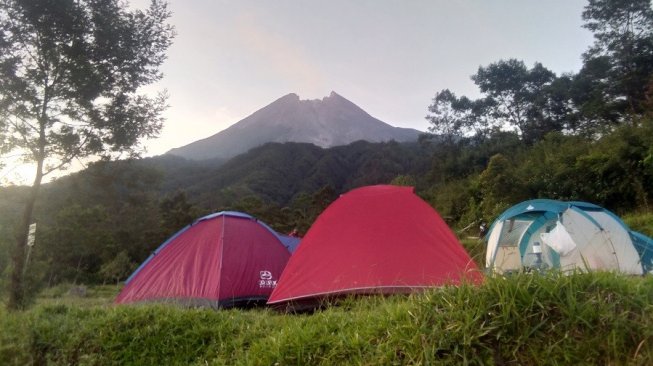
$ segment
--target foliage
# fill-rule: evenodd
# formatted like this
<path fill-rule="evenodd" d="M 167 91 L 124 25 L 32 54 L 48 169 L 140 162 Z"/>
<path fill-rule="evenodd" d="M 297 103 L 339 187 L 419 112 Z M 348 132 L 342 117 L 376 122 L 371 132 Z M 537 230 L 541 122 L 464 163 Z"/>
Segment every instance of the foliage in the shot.
<path fill-rule="evenodd" d="M 105 279 L 99 269 L 115 259 L 116 254 L 126 250 L 130 262 L 140 263 L 170 235 L 204 214 L 221 210 L 239 210 L 253 215 L 284 234 L 296 229 L 303 235 L 320 213 L 340 194 L 356 186 L 356 182 L 387 183 L 399 177 L 410 177 L 419 194 L 432 204 L 452 227 L 461 228 L 479 220 L 490 222 L 506 207 L 528 198 L 545 198 L 591 201 L 619 213 L 650 207 L 653 188 L 653 166 L 647 162 L 653 142 L 650 120 L 643 120 L 636 126 L 622 126 L 599 140 L 553 132 L 532 146 L 525 146 L 514 133 L 497 133 L 487 137 L 462 138 L 454 142 L 434 141 L 428 146 L 361 143 L 325 150 L 302 144 L 271 144 L 252 151 L 238 159 L 239 165 L 228 163 L 214 167 L 174 160 L 149 160 L 94 164 L 88 170 L 47 185 L 43 193 L 43 204 L 37 209 L 37 219 L 44 233 L 33 255 L 47 286 L 63 282 L 99 283 Z M 222 194 L 212 199 L 217 205 L 208 207 L 205 199 L 210 193 L 197 188 L 208 186 L 202 177 L 230 176 L 230 183 L 221 189 Z M 277 170 L 294 181 L 290 185 L 248 185 L 252 180 L 273 181 Z M 302 159 L 312 159 L 310 168 L 294 169 L 286 159 L 295 159 L 306 151 L 310 153 Z M 260 160 L 264 161 L 255 179 L 248 171 L 232 170 Z M 323 179 L 323 173 L 338 183 L 337 187 L 328 185 L 311 188 Z M 12 200 L 7 199 L 4 220 L 14 217 Z M 373 166 L 370 159 L 388 159 L 385 167 Z M 288 201 L 280 203 L 264 197 L 293 197 Z M 275 162 L 266 159 L 274 153 L 283 158 Z M 186 182 L 179 177 L 181 171 L 190 173 Z M 7 193 L 17 191 L 16 187 L 0 190 Z M 0 265 L 8 261 L 0 252 Z"/>
<path fill-rule="evenodd" d="M 430 151 L 424 151 L 431 154 L 431 161 L 425 177 L 428 184 L 445 184 L 451 180 L 459 180 L 479 173 L 485 169 L 491 156 L 499 153 L 507 155 L 514 155 L 519 153 L 525 148 L 516 133 L 496 131 L 487 136 L 479 135 L 469 138 L 461 138 L 454 142 L 445 141 L 440 143 L 435 143 L 430 146 Z"/>
<path fill-rule="evenodd" d="M 421 137 L 419 143 L 371 143 L 363 141 L 327 149 L 304 143 L 268 143 L 225 162 L 220 160 L 190 161 L 169 155 L 152 158 L 92 163 L 88 169 L 45 185 L 34 215 L 42 233 L 32 261 L 34 289 L 63 282 L 98 283 L 106 279 L 114 264 L 140 263 L 167 237 L 202 215 L 222 210 L 240 210 L 255 216 L 283 234 L 296 229 L 303 234 L 330 202 L 346 191 L 364 185 L 389 183 L 415 186 L 417 193 L 435 207 L 450 226 L 460 229 L 480 220 L 491 222 L 503 209 L 524 199 L 541 198 L 590 201 L 618 213 L 650 212 L 653 188 L 653 120 L 651 116 L 651 95 L 641 89 L 653 85 L 650 67 L 651 12 L 644 1 L 591 0 L 585 8 L 584 20 L 597 41 L 585 55 L 583 67 L 578 74 L 555 75 L 539 62 L 529 66 L 516 59 L 501 60 L 479 68 L 473 78 L 483 96 L 474 100 L 445 89 L 437 93 L 429 109 L 432 134 Z M 25 187 L 0 188 L 0 250 L 0 271 L 7 282 L 9 240 L 19 222 L 20 202 L 31 195 Z M 634 220 L 639 230 L 649 234 L 646 220 Z"/>
<path fill-rule="evenodd" d="M 449 141 L 455 140 L 456 137 L 460 137 L 481 132 L 482 127 L 477 121 L 484 109 L 483 100 L 473 101 L 464 96 L 459 98 L 452 92 L 448 88 L 436 93 L 432 104 L 427 108 L 431 114 L 427 116 L 427 120 L 431 123 L 429 130 L 431 133 L 444 136 Z"/>
<path fill-rule="evenodd" d="M 452 136 L 488 135 L 494 131 L 503 130 L 516 130 L 525 142 L 537 141 L 548 132 L 572 129 L 573 119 L 568 118 L 572 111 L 568 104 L 569 99 L 568 90 L 569 77 L 559 77 L 538 62 L 529 70 L 522 61 L 514 59 L 496 62 L 484 67 L 480 67 L 472 79 L 478 87 L 483 96 L 475 101 L 464 96 L 458 97 L 448 89 L 438 92 L 429 108 L 430 115 L 426 117 L 432 125 L 429 132 Z"/>
<path fill-rule="evenodd" d="M 99 273 L 105 281 L 115 281 L 117 286 L 120 281 L 125 279 L 136 269 L 137 265 L 136 263 L 130 261 L 130 259 L 126 251 L 121 251 L 110 261 L 103 264 L 100 269 Z"/>
<path fill-rule="evenodd" d="M 429 154 L 416 144 L 376 143 L 359 142 L 352 145 L 325 150 L 306 144 L 270 144 L 254 150 L 228 164 L 214 161 L 193 162 L 168 156 L 138 160 L 93 163 L 85 170 L 44 185 L 40 203 L 36 208 L 35 218 L 42 234 L 33 254 L 43 278 L 42 286 L 53 286 L 61 282 L 100 283 L 106 279 L 100 272 L 102 266 L 113 261 L 118 253 L 126 251 L 130 262 L 140 263 L 168 237 L 200 216 L 222 210 L 240 210 L 253 215 L 285 234 L 296 228 L 303 235 L 317 216 L 341 193 L 360 184 L 387 183 L 398 175 L 421 176 L 428 166 Z M 21 187 L 0 188 L 0 230 L 11 234 L 25 189 Z M 7 251 L 0 253 L 0 265 L 6 269 Z M 322 184 L 324 177 L 338 185 Z"/>
<path fill-rule="evenodd" d="M 43 174 L 65 165 L 77 157 L 130 150 L 140 138 L 154 135 L 162 124 L 158 116 L 164 105 L 162 97 L 152 98 L 137 94 L 138 87 L 157 81 L 161 76 L 158 70 L 165 58 L 165 51 L 170 44 L 174 30 L 164 22 L 170 15 L 164 3 L 154 1 L 147 11 L 132 11 L 117 1 L 67 1 L 61 2 L 12 0 L 2 2 L 0 13 L 2 37 L 0 62 L 3 66 L 0 73 L 0 82 L 2 86 L 0 110 L 9 120 L 3 134 L 10 148 L 24 152 L 30 162 L 52 162 L 52 166 L 44 167 Z"/>
<path fill-rule="evenodd" d="M 650 315 L 653 298 L 653 283 L 650 278 L 627 277 L 609 273 L 565 275 L 519 275 L 508 278 L 488 278 L 482 286 L 445 287 L 407 296 L 349 298 L 316 313 L 299 315 L 277 313 L 268 309 L 228 310 L 185 309 L 161 305 L 129 306 L 86 306 L 77 299 L 73 302 L 49 299 L 30 311 L 0 315 L 0 362 L 7 365 L 36 363 L 61 364 L 165 364 L 218 365 L 393 364 L 634 364 L 650 364 L 653 360 L 653 320 Z M 89 302 L 97 303 L 92 293 Z"/>
<path fill-rule="evenodd" d="M 556 130 L 561 130 L 563 126 L 558 121 L 556 116 L 544 115 L 547 111 L 544 107 L 550 104 L 546 99 L 546 90 L 556 78 L 555 74 L 539 63 L 535 63 L 532 69 L 528 69 L 522 61 L 512 59 L 505 61 L 499 61 L 486 67 L 480 67 L 477 72 L 472 78 L 481 92 L 485 94 L 487 108 L 485 112 L 493 125 L 499 128 L 507 126 L 515 127 L 525 141 L 534 141 L 539 136 L 530 136 L 536 131 L 541 133 Z M 547 121 L 551 126 L 544 125 Z"/>
<path fill-rule="evenodd" d="M 25 161 L 35 164 L 35 177 L 30 194 L 26 200 L 13 251 L 9 308 L 23 307 L 23 291 L 22 276 L 28 230 L 43 177 L 53 171 L 67 167 L 74 159 L 96 156 L 107 158 L 135 152 L 141 139 L 156 136 L 162 125 L 161 113 L 166 107 L 164 93 L 154 98 L 139 93 L 139 89 L 160 79 L 159 67 L 163 62 L 175 31 L 165 22 L 170 15 L 165 2 L 153 0 L 146 11 L 130 10 L 127 3 L 115 0 L 99 1 L 87 1 L 8 0 L 0 3 L 0 127 L 0 157 L 4 158 L 15 152 Z"/>
<path fill-rule="evenodd" d="M 400 144 L 395 142 L 377 143 L 359 141 L 349 145 L 323 149 L 313 145 L 304 143 L 269 143 L 251 150 L 247 153 L 236 157 L 215 169 L 208 170 L 204 176 L 187 183 L 191 185 L 185 189 L 190 196 L 197 195 L 197 200 L 202 206 L 212 210 L 232 205 L 242 198 L 253 195 L 257 196 L 266 202 L 272 202 L 284 206 L 291 203 L 301 191 L 309 195 L 327 185 L 340 193 L 361 185 L 387 183 L 399 174 L 412 174 L 416 171 L 421 171 L 428 163 L 428 155 L 424 156 L 424 150 L 416 144 Z"/>
<path fill-rule="evenodd" d="M 491 221 L 504 209 L 523 200 L 531 198 L 543 198 L 588 201 L 605 207 L 618 213 L 641 209 L 647 210 L 650 206 L 653 192 L 652 165 L 647 161 L 653 141 L 652 120 L 644 120 L 637 126 L 625 125 L 597 140 L 584 137 L 552 133 L 526 149 L 499 148 L 488 161 L 484 170 L 474 172 L 469 170 L 450 183 L 436 181 L 430 191 L 429 200 L 444 215 L 465 226 L 471 220 L 483 218 Z M 470 146 L 460 142 L 447 153 L 458 159 L 469 154 L 468 150 L 480 152 L 480 145 Z M 450 163 L 445 170 L 440 164 L 432 172 L 451 171 L 459 163 Z M 442 153 L 433 160 L 442 159 Z M 468 163 L 462 166 L 473 166 Z"/>
<path fill-rule="evenodd" d="M 583 13 L 584 26 L 594 34 L 595 44 L 583 55 L 586 66 L 579 72 L 579 77 L 588 79 L 587 74 L 594 80 L 592 95 L 584 102 L 606 106 L 622 114 L 642 115 L 646 110 L 648 88 L 653 74 L 653 11 L 649 0 L 590 0 Z M 600 68 L 593 67 L 598 64 L 602 64 Z"/>
<path fill-rule="evenodd" d="M 337 197 L 335 190 L 330 186 L 326 185 L 311 195 L 305 194 L 301 194 L 291 203 L 289 207 L 286 207 L 280 211 L 288 216 L 284 220 L 293 227 L 287 227 L 284 231 L 289 232 L 296 229 L 299 235 L 304 235 L 308 230 L 312 224 L 317 218 Z"/>
<path fill-rule="evenodd" d="M 57 215 L 54 226 L 46 234 L 46 240 L 38 244 L 46 244 L 38 248 L 42 258 L 50 263 L 50 276 L 52 284 L 67 279 L 75 284 L 83 273 L 93 273 L 98 270 L 103 259 L 107 259 L 114 255 L 111 249 L 115 247 L 111 233 L 108 214 L 104 208 L 99 206 L 86 208 L 79 205 L 72 205 L 61 210 Z M 98 250 L 105 251 L 98 256 Z"/>
<path fill-rule="evenodd" d="M 190 224 L 199 216 L 197 212 L 198 210 L 189 202 L 185 191 L 178 191 L 173 194 L 168 195 L 162 199 L 159 205 L 159 209 L 161 214 L 161 223 L 160 225 L 163 236 L 160 241 L 163 242 L 165 238 L 166 238 Z"/>
<path fill-rule="evenodd" d="M 523 193 L 523 186 L 516 174 L 513 164 L 504 155 L 498 154 L 491 157 L 487 167 L 479 176 L 479 189 L 482 196 L 481 205 L 483 216 L 488 217 L 496 217 L 502 212 L 510 206 L 510 202 L 520 201 L 527 197 Z"/>
<path fill-rule="evenodd" d="M 465 179 L 451 180 L 444 184 L 435 185 L 428 191 L 423 194 L 424 198 L 434 207 L 450 226 L 455 226 L 459 223 L 466 225 L 470 221 L 475 221 L 480 219 L 480 212 L 472 209 L 476 202 L 480 200 L 480 194 L 475 184 L 471 180 Z"/>
<path fill-rule="evenodd" d="M 593 183 L 577 179 L 577 161 L 583 156 L 587 155 L 594 144 L 592 140 L 579 136 L 570 136 L 558 133 L 551 133 L 542 140 L 535 144 L 523 155 L 517 163 L 518 174 L 526 185 L 530 197 L 552 198 L 566 200 L 587 200 L 588 198 L 580 195 L 583 186 Z"/>
<path fill-rule="evenodd" d="M 633 230 L 641 233 L 649 237 L 653 238 L 653 215 L 652 211 L 647 213 L 628 214 L 622 217 L 625 223 Z"/>
<path fill-rule="evenodd" d="M 646 207 L 653 197 L 650 196 L 653 186 L 653 170 L 645 164 L 644 160 L 653 141 L 653 129 L 649 127 L 634 128 L 629 126 L 624 126 L 613 133 L 599 140 L 586 156 L 582 156 L 577 163 L 576 177 L 587 183 L 581 187 L 580 194 L 589 200 L 601 203 L 610 207 L 618 207 L 623 210 L 630 210 L 637 207 Z"/>
<path fill-rule="evenodd" d="M 479 269 L 485 269 L 486 243 L 483 239 L 472 236 L 472 237 L 461 239 L 460 241 L 463 246 L 471 258 L 475 263 Z M 475 225 L 471 228 L 471 232 L 474 235 L 478 234 L 479 225 Z"/>
<path fill-rule="evenodd" d="M 407 175 L 398 175 L 389 182 L 391 185 L 404 186 L 414 187 L 417 183 L 415 178 L 413 176 Z"/>
<path fill-rule="evenodd" d="M 296 229 L 303 235 L 320 213 L 340 194 L 359 184 L 387 183 L 400 177 L 409 177 L 420 195 L 434 206 L 451 227 L 461 228 L 479 220 L 490 222 L 506 207 L 528 198 L 545 198 L 591 201 L 619 213 L 650 207 L 651 201 L 653 166 L 648 161 L 653 140 L 650 120 L 644 119 L 637 125 L 623 126 L 599 139 L 553 133 L 533 145 L 525 146 L 514 133 L 496 133 L 486 137 L 462 138 L 456 141 L 434 141 L 428 146 L 360 143 L 324 150 L 304 144 L 269 144 L 238 158 L 238 164 L 204 165 L 166 158 L 93 164 L 89 169 L 45 186 L 42 205 L 37 209 L 37 221 L 44 232 L 33 255 L 47 287 L 62 282 L 101 283 L 105 278 L 100 272 L 101 267 L 114 260 L 117 253 L 127 251 L 129 262 L 140 263 L 170 235 L 204 214 L 221 210 L 239 210 L 253 215 L 284 234 Z M 210 185 L 202 177 L 231 177 L 227 185 L 216 186 L 222 193 L 215 197 L 203 190 Z M 282 185 L 250 185 L 254 180 L 272 181 L 279 171 L 294 182 Z M 264 160 L 255 178 L 239 167 Z M 18 203 L 6 198 L 6 215 L 0 216 L 0 220 L 10 220 Z M 313 168 L 293 168 L 292 159 L 307 159 Z M 11 198 L 20 187 L 0 189 Z M 370 162 L 381 157 L 388 160 L 382 168 Z M 325 176 L 339 184 L 318 186 Z M 267 197 L 293 197 L 282 203 Z M 189 172 L 187 180 L 181 180 L 179 172 Z M 206 197 L 211 197 L 216 206 L 208 206 Z M 8 260 L 0 252 L 0 266 Z M 280 161 L 267 160 L 276 154 Z"/>
<path fill-rule="evenodd" d="M 530 70 L 522 61 L 514 59 L 501 60 L 482 67 L 471 77 L 482 95 L 480 99 L 473 100 L 465 96 L 458 97 L 448 89 L 437 92 L 429 109 L 427 119 L 431 124 L 429 132 L 442 135 L 446 138 L 487 134 L 498 130 L 516 130 L 525 143 L 538 142 L 551 132 L 562 132 L 597 136 L 610 131 L 614 126 L 635 121 L 645 115 L 651 106 L 651 86 L 653 82 L 653 10 L 648 0 L 589 0 L 583 12 L 584 27 L 593 33 L 596 42 L 583 55 L 583 66 L 577 74 L 556 75 L 538 62 Z"/>

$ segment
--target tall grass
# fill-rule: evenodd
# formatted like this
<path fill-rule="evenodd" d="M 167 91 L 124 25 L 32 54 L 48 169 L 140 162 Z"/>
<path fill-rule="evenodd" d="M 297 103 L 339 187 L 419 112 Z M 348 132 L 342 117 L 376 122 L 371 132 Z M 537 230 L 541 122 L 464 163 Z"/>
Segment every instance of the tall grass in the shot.
<path fill-rule="evenodd" d="M 461 243 L 471 258 L 477 265 L 481 269 L 485 268 L 485 262 L 486 242 L 482 239 L 470 238 L 465 239 L 461 239 Z"/>
<path fill-rule="evenodd" d="M 653 212 L 642 212 L 640 213 L 636 213 L 625 215 L 623 218 L 624 222 L 633 230 L 640 232 L 648 236 L 653 238 Z"/>
<path fill-rule="evenodd" d="M 217 365 L 327 365 L 341 364 L 364 365 L 437 364 L 618 364 L 653 365 L 653 277 L 628 277 L 607 273 L 567 275 L 519 275 L 508 278 L 490 278 L 481 286 L 447 287 L 409 296 L 349 298 L 339 304 L 311 314 L 284 314 L 265 309 L 229 310 L 186 309 L 160 305 L 134 306 L 81 306 L 77 304 L 45 302 L 26 312 L 10 314 L 0 310 L 0 365 L 55 364 L 107 365 L 112 364 Z"/>

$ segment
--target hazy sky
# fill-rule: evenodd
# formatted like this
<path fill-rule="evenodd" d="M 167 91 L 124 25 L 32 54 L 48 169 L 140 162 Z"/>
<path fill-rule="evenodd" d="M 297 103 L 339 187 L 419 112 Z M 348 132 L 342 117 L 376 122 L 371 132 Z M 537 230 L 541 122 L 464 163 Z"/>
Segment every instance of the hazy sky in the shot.
<path fill-rule="evenodd" d="M 592 41 L 591 33 L 582 28 L 581 12 L 587 1 L 577 0 L 333 0 L 314 1 L 302 0 L 233 1 L 209 0 L 171 0 L 172 22 L 178 33 L 163 69 L 166 77 L 154 87 L 168 89 L 170 108 L 166 113 L 167 121 L 159 139 L 147 143 L 149 155 L 155 155 L 216 133 L 284 95 L 293 92 L 303 99 L 323 98 L 333 90 L 358 105 L 372 115 L 392 125 L 427 130 L 427 108 L 436 92 L 447 87 L 458 94 L 479 95 L 469 77 L 482 65 L 509 58 L 521 59 L 530 67 L 537 60 L 558 74 L 579 71 L 582 55 Z M 134 7 L 143 7 L 147 0 L 131 1 Z"/>
<path fill-rule="evenodd" d="M 173 24 L 178 34 L 168 53 L 168 59 L 162 68 L 165 78 L 147 91 L 168 89 L 170 107 L 165 113 L 167 120 L 159 138 L 146 142 L 149 156 L 162 154 L 169 150 L 215 134 L 282 96 L 292 92 L 304 99 L 323 98 L 333 90 L 356 104 L 375 117 L 392 125 L 427 130 L 428 124 L 424 118 L 431 100 L 437 91 L 448 88 L 460 95 L 477 96 L 477 90 L 469 77 L 480 67 L 502 59 L 515 58 L 523 60 L 530 68 L 536 60 L 558 74 L 578 71 L 581 65 L 581 55 L 592 42 L 592 35 L 582 27 L 581 12 L 587 0 L 259 0 L 170 0 Z M 0 172 L 0 184 L 7 181 L 27 183 L 31 182 L 33 167 L 15 167 Z M 131 0 L 132 7 L 145 8 L 150 0 Z"/>

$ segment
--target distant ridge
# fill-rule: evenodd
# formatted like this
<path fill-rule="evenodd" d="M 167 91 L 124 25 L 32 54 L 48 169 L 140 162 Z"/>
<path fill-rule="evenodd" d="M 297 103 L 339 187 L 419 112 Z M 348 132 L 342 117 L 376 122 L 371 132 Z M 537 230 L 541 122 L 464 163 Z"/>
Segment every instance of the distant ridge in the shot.
<path fill-rule="evenodd" d="M 179 156 L 189 159 L 200 160 L 215 158 L 227 159 L 268 142 L 300 142 L 311 143 L 321 147 L 329 147 L 343 145 L 360 140 L 378 142 L 394 140 L 400 142 L 416 140 L 421 132 L 415 129 L 394 127 L 373 117 L 352 102 L 332 91 L 328 97 L 312 100 L 301 100 L 297 94 L 291 93 L 280 98 L 224 130 L 212 136 L 169 151 L 168 154 Z"/>

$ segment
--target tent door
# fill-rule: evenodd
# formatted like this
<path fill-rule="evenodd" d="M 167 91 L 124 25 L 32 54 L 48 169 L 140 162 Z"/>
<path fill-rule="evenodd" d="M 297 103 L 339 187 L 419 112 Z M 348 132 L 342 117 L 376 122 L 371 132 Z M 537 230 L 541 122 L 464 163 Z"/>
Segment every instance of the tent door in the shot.
<path fill-rule="evenodd" d="M 497 272 L 503 273 L 520 270 L 521 266 L 521 257 L 519 249 L 517 246 L 498 246 L 494 262 L 495 266 L 494 267 Z"/>

